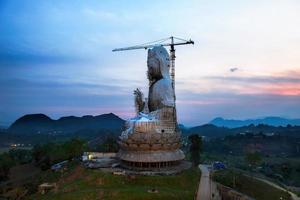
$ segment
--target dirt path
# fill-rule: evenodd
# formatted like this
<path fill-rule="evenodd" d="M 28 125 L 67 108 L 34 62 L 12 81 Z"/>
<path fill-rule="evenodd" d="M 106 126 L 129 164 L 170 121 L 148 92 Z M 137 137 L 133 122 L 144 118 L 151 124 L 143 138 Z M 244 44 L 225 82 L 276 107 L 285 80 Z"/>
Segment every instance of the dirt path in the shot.
<path fill-rule="evenodd" d="M 199 165 L 199 167 L 201 171 L 201 177 L 199 186 L 196 200 L 209 200 L 211 199 L 211 195 L 210 178 L 209 173 L 210 173 L 208 168 L 207 165 Z"/>

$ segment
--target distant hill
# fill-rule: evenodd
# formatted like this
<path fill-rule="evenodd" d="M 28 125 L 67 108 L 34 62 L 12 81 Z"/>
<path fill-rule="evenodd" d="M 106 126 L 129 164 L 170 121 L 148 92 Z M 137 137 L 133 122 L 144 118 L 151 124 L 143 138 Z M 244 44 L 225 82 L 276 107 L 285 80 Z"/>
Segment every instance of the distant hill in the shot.
<path fill-rule="evenodd" d="M 252 125 L 247 126 L 232 128 L 222 127 L 216 126 L 212 124 L 204 124 L 206 125 L 196 126 L 188 129 L 184 129 L 182 132 L 183 135 L 198 134 L 202 136 L 205 136 L 209 138 L 218 138 L 218 137 L 222 138 L 226 136 L 232 135 L 243 134 L 241 135 L 250 134 L 255 134 L 276 135 L 288 136 L 293 137 L 300 138 L 300 126 L 279 126 L 279 127 L 262 124 L 256 125 L 250 124 Z"/>
<path fill-rule="evenodd" d="M 20 134 L 21 133 L 27 134 L 36 133 L 42 134 L 45 133 L 52 133 L 56 134 L 63 133 L 73 133 L 78 132 L 84 130 L 99 130 L 103 129 L 116 130 L 121 129 L 125 121 L 113 113 L 108 113 L 110 114 L 105 114 L 94 116 L 89 115 L 81 117 L 77 117 L 73 116 L 63 117 L 57 120 L 54 120 L 47 116 L 43 114 L 32 114 L 26 115 L 18 119 L 7 129 L 11 132 Z"/>
<path fill-rule="evenodd" d="M 288 124 L 293 125 L 300 125 L 300 119 L 289 119 L 278 117 L 268 117 L 260 119 L 254 119 L 242 120 L 226 119 L 219 117 L 211 121 L 208 123 L 219 127 L 223 127 L 234 128 L 251 125 L 252 124 L 256 125 L 263 124 L 269 125 L 272 126 L 287 126 Z"/>
<path fill-rule="evenodd" d="M 16 120 L 7 130 L 3 130 L 3 132 L 12 133 L 20 135 L 29 134 L 35 134 L 53 136 L 80 137 L 86 137 L 93 139 L 100 137 L 106 134 L 115 135 L 119 135 L 123 126 L 124 126 L 125 121 L 113 113 L 112 113 L 95 116 L 87 115 L 86 116 L 78 117 L 73 116 L 63 117 L 57 120 L 52 119 L 46 115 L 42 114 L 32 114 L 26 115 Z M 275 117 L 267 117 L 269 118 L 250 120 L 229 120 L 221 118 L 216 118 L 208 124 L 188 128 L 181 124 L 179 126 L 183 135 L 187 135 L 195 133 L 211 138 L 218 137 L 223 137 L 229 135 L 233 135 L 241 133 L 258 133 L 290 135 L 296 137 L 300 136 L 300 126 L 285 127 L 289 124 L 295 125 L 298 121 L 296 119 L 292 120 Z M 11 133 L 9 137 L 12 137 Z"/>
<path fill-rule="evenodd" d="M 210 124 L 204 124 L 206 125 L 196 126 L 191 128 L 186 131 L 185 132 L 185 133 L 192 134 L 199 134 L 203 136 L 210 137 L 224 137 L 224 136 L 232 134 L 232 131 L 228 128 L 222 127 L 218 127 L 214 125 Z"/>

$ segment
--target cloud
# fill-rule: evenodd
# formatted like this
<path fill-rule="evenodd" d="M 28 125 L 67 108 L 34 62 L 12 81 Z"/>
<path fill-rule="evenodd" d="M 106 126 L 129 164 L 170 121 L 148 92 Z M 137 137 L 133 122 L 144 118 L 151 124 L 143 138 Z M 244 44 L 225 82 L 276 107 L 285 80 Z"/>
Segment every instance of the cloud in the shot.
<path fill-rule="evenodd" d="M 300 26 L 293 26 L 299 22 L 299 3 L 295 1 L 275 1 L 268 0 L 263 2 L 256 0 L 250 2 L 236 1 L 217 2 L 191 1 L 156 1 L 130 3 L 126 1 L 88 2 L 83 1 L 71 3 L 65 0 L 57 2 L 45 1 L 35 2 L 30 0 L 25 2 L 21 1 L 5 1 L 4 5 L 0 5 L 0 70 L 1 110 L 8 110 L 8 115 L 1 114 L 1 116 L 16 116 L 21 113 L 46 112 L 56 116 L 68 114 L 101 112 L 111 110 L 122 113 L 129 113 L 132 108 L 132 90 L 137 87 L 146 87 L 146 51 L 131 51 L 113 54 L 110 50 L 116 47 L 129 46 L 166 37 L 172 35 L 195 40 L 195 46 L 176 48 L 176 92 L 178 100 L 179 117 L 184 122 L 204 121 L 219 115 L 236 117 L 249 114 L 249 117 L 269 113 L 286 113 L 292 115 L 299 110 L 299 104 L 295 103 L 299 95 L 299 40 Z M 294 70 L 295 72 L 276 73 L 284 70 Z M 285 101 L 292 105 L 284 110 Z M 255 106 L 262 102 L 266 103 L 262 106 Z"/>
<path fill-rule="evenodd" d="M 238 70 L 238 68 L 236 67 L 232 67 L 234 68 L 230 68 L 230 72 L 234 72 Z"/>
<path fill-rule="evenodd" d="M 231 73 L 222 75 L 207 76 L 199 77 L 199 79 L 188 79 L 177 81 L 177 89 L 179 94 L 185 91 L 189 91 L 195 93 L 210 93 L 214 92 L 217 94 L 221 94 L 225 92 L 229 91 L 233 94 L 261 94 L 270 95 L 272 94 L 285 96 L 294 95 L 300 95 L 300 71 L 284 71 L 284 72 L 265 75 L 249 74 L 240 72 L 232 74 Z"/>
<path fill-rule="evenodd" d="M 187 124 L 188 125 L 197 125 L 209 122 L 216 117 L 235 118 L 243 119 L 250 118 L 256 118 L 266 116 L 279 116 L 295 118 L 299 117 L 300 107 L 299 108 L 300 95 L 292 96 L 287 96 L 271 94 L 234 94 L 229 91 L 218 94 L 214 92 L 209 93 L 187 94 L 177 95 L 177 108 L 179 121 Z"/>
<path fill-rule="evenodd" d="M 116 15 L 117 14 L 113 12 L 109 12 L 104 10 L 97 10 L 90 8 L 84 8 L 82 11 L 82 13 L 87 17 L 95 19 L 93 20 L 108 21 L 113 21 L 120 20 L 120 17 Z"/>
<path fill-rule="evenodd" d="M 44 53 L 38 52 L 40 53 L 32 52 L 21 52 L 16 50 L 12 51 L 2 51 L 4 50 L 0 51 L 0 65 L 5 66 L 3 65 L 8 65 L 11 67 L 20 65 L 45 64 L 54 64 L 79 63 L 88 62 L 88 59 L 86 58 L 81 57 L 77 55 L 72 55 L 52 53 Z"/>
<path fill-rule="evenodd" d="M 118 95 L 122 95 L 127 94 L 124 92 L 125 88 L 121 86 L 110 84 L 102 84 L 82 82 L 71 81 L 62 81 L 40 80 L 36 80 L 20 79 L 22 78 L 16 79 L 5 79 L 1 78 L 0 81 L 0 88 L 2 92 L 2 100 L 6 96 L 12 96 L 24 98 L 28 98 L 32 97 L 36 98 L 44 96 L 49 97 L 47 96 L 52 96 L 56 98 L 64 97 L 60 100 L 69 99 L 68 96 L 95 96 L 99 95 L 103 96 Z"/>
<path fill-rule="evenodd" d="M 118 114 L 122 117 L 128 117 L 129 113 L 133 113 L 134 109 L 132 96 L 128 92 L 124 92 L 124 88 L 120 86 L 109 85 L 80 82 L 63 82 L 45 81 L 37 80 L 37 81 L 22 79 L 2 79 L 0 81 L 0 89 L 1 93 L 0 104 L 0 113 L 2 113 L 0 119 L 2 121 L 12 121 L 24 114 L 33 113 L 44 113 L 56 117 L 67 115 L 79 115 L 92 114 L 94 115 L 111 112 Z"/>
<path fill-rule="evenodd" d="M 205 77 L 205 79 L 214 80 L 219 80 L 231 82 L 258 83 L 300 83 L 300 76 L 299 78 L 297 73 L 292 75 L 286 76 L 279 76 L 273 75 L 265 76 L 261 75 L 243 76 L 213 76 Z"/>

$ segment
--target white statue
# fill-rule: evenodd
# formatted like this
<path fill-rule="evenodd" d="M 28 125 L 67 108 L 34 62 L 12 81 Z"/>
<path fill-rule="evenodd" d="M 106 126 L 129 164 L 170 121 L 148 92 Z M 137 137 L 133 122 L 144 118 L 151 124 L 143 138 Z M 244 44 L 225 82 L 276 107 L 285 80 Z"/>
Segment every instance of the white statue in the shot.
<path fill-rule="evenodd" d="M 184 153 L 179 149 L 181 144 L 180 137 L 180 131 L 177 127 L 174 90 L 172 86 L 172 81 L 169 74 L 170 66 L 170 59 L 167 51 L 164 47 L 158 46 L 148 50 L 148 55 L 147 64 L 148 68 L 149 90 L 148 98 L 144 98 L 143 94 L 138 88 L 134 92 L 135 100 L 136 116 L 126 122 L 125 129 L 122 133 L 119 140 L 120 150 L 117 155 L 123 163 L 121 164 L 128 167 L 147 166 L 157 166 L 155 167 L 172 165 L 184 159 Z"/>
<path fill-rule="evenodd" d="M 163 112 L 163 108 L 171 108 L 171 115 L 174 115 L 175 100 L 174 99 L 174 91 L 172 87 L 172 83 L 169 72 L 170 70 L 170 62 L 169 55 L 166 49 L 162 46 L 158 46 L 148 50 L 148 56 L 147 63 L 148 69 L 147 73 L 149 81 L 149 90 L 148 99 L 144 100 L 142 92 L 138 89 L 134 90 L 135 99 L 136 117 L 129 120 L 126 125 L 126 130 L 122 132 L 121 138 L 127 138 L 129 134 L 133 133 L 135 125 L 140 122 L 155 123 L 161 120 L 161 112 Z"/>
<path fill-rule="evenodd" d="M 148 104 L 150 112 L 163 108 L 164 106 L 173 107 L 175 106 L 174 95 L 174 91 L 172 87 L 172 83 L 169 72 L 170 68 L 170 62 L 169 55 L 166 49 L 160 46 L 158 47 L 154 47 L 153 49 L 149 49 L 148 54 L 148 58 L 147 62 L 148 66 L 148 77 L 150 85 L 149 90 L 149 104 Z"/>

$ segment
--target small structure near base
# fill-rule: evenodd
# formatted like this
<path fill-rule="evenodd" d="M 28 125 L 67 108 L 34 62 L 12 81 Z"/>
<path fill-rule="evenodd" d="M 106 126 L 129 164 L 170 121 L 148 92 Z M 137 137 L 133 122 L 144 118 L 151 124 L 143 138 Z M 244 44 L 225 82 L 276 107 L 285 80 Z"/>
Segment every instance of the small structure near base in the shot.
<path fill-rule="evenodd" d="M 126 172 L 123 170 L 124 171 L 115 171 L 114 170 L 113 175 L 118 175 L 121 176 L 119 175 L 124 176 L 126 175 Z"/>
<path fill-rule="evenodd" d="M 82 155 L 82 160 L 85 166 L 88 168 L 96 169 L 97 168 L 111 168 L 116 167 L 119 165 L 119 161 L 116 158 L 116 153 L 108 152 L 109 153 L 97 152 L 84 152 L 83 157 Z"/>
<path fill-rule="evenodd" d="M 44 183 L 40 185 L 39 184 L 38 191 L 40 194 L 45 194 L 50 191 L 57 188 L 57 184 L 55 183 L 50 184 L 52 183 Z"/>
<path fill-rule="evenodd" d="M 116 153 L 112 152 L 84 152 L 82 156 L 82 161 L 95 160 L 95 159 L 108 158 L 114 158 L 116 157 Z"/>
<path fill-rule="evenodd" d="M 146 192 L 151 193 L 158 193 L 158 190 L 154 188 L 151 189 Z"/>
<path fill-rule="evenodd" d="M 64 169 L 64 168 L 68 162 L 68 160 L 66 160 L 55 164 L 51 166 L 51 170 L 55 171 L 59 171 Z"/>
<path fill-rule="evenodd" d="M 226 168 L 225 164 L 219 161 L 217 161 L 212 164 L 213 170 L 221 170 Z"/>

